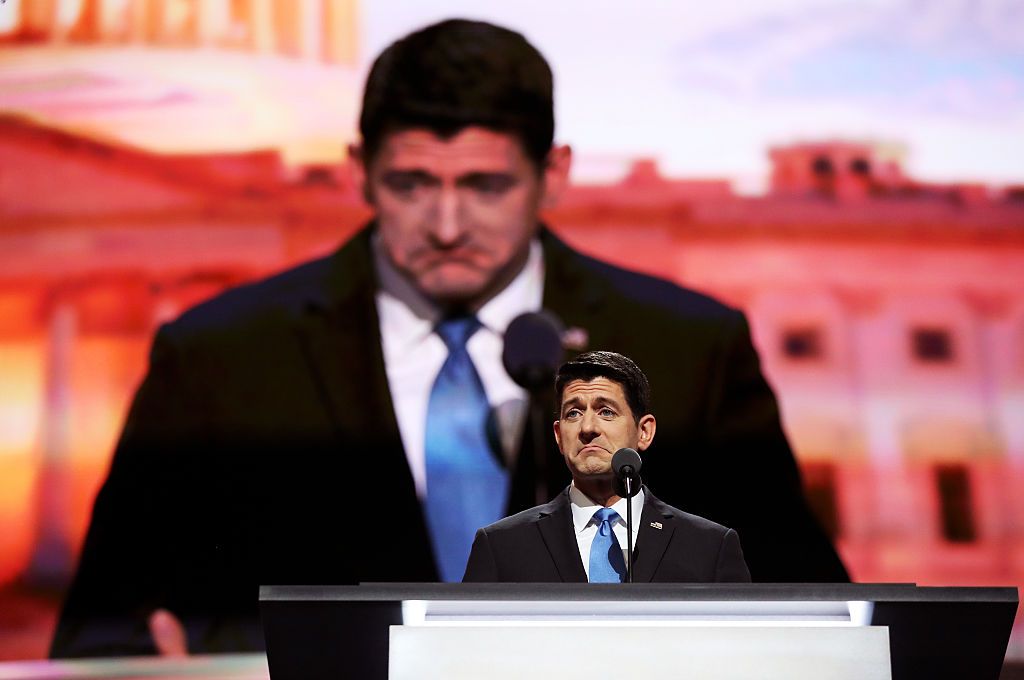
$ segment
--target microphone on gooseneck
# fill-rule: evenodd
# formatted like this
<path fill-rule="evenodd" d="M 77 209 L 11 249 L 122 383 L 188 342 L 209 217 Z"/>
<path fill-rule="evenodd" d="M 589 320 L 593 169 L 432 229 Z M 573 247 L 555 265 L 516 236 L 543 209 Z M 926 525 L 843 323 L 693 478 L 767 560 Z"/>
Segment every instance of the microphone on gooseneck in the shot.
<path fill-rule="evenodd" d="M 527 312 L 514 318 L 505 331 L 502 363 L 509 376 L 518 384 L 530 393 L 530 416 L 533 451 L 535 503 L 539 505 L 550 501 L 547 483 L 547 447 L 549 432 L 539 396 L 546 390 L 551 390 L 555 375 L 564 358 L 564 351 L 561 338 L 563 330 L 562 322 L 552 312 L 546 310 L 539 312 Z"/>
<path fill-rule="evenodd" d="M 642 484 L 642 480 L 639 473 L 642 466 L 642 461 L 637 451 L 631 448 L 621 448 L 613 455 L 611 463 L 618 485 L 617 490 L 622 497 L 631 498 L 637 494 Z"/>
<path fill-rule="evenodd" d="M 633 531 L 632 502 L 628 500 L 637 494 L 642 486 L 642 482 L 639 472 L 642 466 L 642 461 L 637 451 L 631 448 L 619 448 L 612 457 L 611 466 L 616 479 L 617 493 L 627 499 L 626 510 L 627 538 L 626 583 L 632 583 L 633 577 Z"/>

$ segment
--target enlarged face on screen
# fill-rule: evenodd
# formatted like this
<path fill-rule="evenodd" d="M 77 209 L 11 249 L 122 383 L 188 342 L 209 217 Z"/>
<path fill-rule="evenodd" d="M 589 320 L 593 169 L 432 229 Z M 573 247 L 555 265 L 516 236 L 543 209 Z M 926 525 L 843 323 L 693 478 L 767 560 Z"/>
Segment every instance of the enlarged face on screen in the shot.
<path fill-rule="evenodd" d="M 531 240 L 538 228 L 538 213 L 544 203 L 563 185 L 568 169 L 568 148 L 556 147 L 546 168 L 540 169 L 527 157 L 517 136 L 469 126 L 448 139 L 418 128 L 387 134 L 378 152 L 366 165 L 356 162 L 357 181 L 364 181 L 364 192 L 375 209 L 382 245 L 395 266 L 425 295 L 443 305 L 473 304 L 502 289 L 523 268 Z"/>
<path fill-rule="evenodd" d="M 554 424 L 554 434 L 560 450 L 573 477 L 577 481 L 611 476 L 611 458 L 618 449 L 628 447 L 641 451 L 649 447 L 655 432 L 654 415 L 646 414 L 637 421 L 630 408 L 623 387 L 617 382 L 604 377 L 597 377 L 589 381 L 575 380 L 567 384 L 563 392 L 558 420 Z"/>

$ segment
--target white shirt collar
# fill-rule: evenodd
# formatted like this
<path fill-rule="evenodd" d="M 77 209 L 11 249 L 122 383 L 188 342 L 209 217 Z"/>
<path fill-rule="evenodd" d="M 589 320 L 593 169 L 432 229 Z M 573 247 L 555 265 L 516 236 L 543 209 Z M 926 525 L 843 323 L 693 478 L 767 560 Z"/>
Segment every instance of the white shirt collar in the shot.
<path fill-rule="evenodd" d="M 477 318 L 484 326 L 496 334 L 503 335 L 511 321 L 525 312 L 535 312 L 541 309 L 543 301 L 544 268 L 542 248 L 539 239 L 535 238 L 530 242 L 528 257 L 524 267 L 508 285 L 484 303 L 477 312 Z"/>
<path fill-rule="evenodd" d="M 431 333 L 440 317 L 440 310 L 408 281 L 399 272 L 391 262 L 380 243 L 380 236 L 375 232 L 371 240 L 374 263 L 378 284 L 376 298 L 383 333 L 398 351 L 407 350 L 420 342 Z"/>
<path fill-rule="evenodd" d="M 409 282 L 391 262 L 380 243 L 380 235 L 375 233 L 372 240 L 374 261 L 378 282 L 377 301 L 382 320 L 398 346 L 413 346 L 433 331 L 441 316 L 440 309 Z M 542 305 L 544 274 L 543 252 L 539 239 L 535 238 L 530 242 L 527 261 L 524 267 L 508 285 L 484 303 L 476 313 L 478 319 L 484 327 L 498 335 L 503 335 L 510 322 L 522 313 L 540 310 Z"/>
<path fill-rule="evenodd" d="M 570 502 L 574 525 L 576 533 L 579 534 L 591 524 L 594 513 L 603 506 L 593 501 L 572 482 L 569 489 Z M 634 535 L 638 532 L 639 522 L 644 502 L 644 490 L 642 489 L 631 499 L 634 522 Z M 626 518 L 626 507 L 627 499 L 621 498 L 611 507 L 618 513 L 621 523 L 625 526 Z"/>

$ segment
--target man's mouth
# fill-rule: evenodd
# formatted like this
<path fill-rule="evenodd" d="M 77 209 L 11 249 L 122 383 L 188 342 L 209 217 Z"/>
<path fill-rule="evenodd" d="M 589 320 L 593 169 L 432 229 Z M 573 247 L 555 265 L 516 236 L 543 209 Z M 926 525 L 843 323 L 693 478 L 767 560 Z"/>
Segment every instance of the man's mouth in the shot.
<path fill-rule="evenodd" d="M 478 272 L 481 268 L 476 258 L 472 257 L 467 253 L 460 253 L 456 254 L 434 255 L 424 257 L 415 262 L 415 269 L 422 272 L 442 270 L 450 270 L 454 269 Z"/>

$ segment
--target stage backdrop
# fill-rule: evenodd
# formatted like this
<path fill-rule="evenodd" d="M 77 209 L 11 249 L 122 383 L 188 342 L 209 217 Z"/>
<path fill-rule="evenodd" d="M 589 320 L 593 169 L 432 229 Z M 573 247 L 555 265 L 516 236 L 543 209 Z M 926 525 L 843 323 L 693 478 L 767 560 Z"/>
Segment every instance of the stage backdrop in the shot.
<path fill-rule="evenodd" d="M 556 73 L 558 138 L 575 146 L 574 187 L 548 217 L 556 230 L 581 250 L 709 292 L 746 311 L 804 474 L 808 495 L 857 581 L 910 581 L 925 585 L 1018 585 L 1024 583 L 1024 8 L 1012 0 L 930 2 L 895 0 L 783 0 L 760 3 L 528 1 L 481 9 L 479 3 L 330 0 L 4 0 L 0 5 L 0 659 L 42 656 L 131 395 L 146 367 L 146 349 L 158 324 L 219 291 L 332 249 L 367 216 L 343 165 L 369 60 L 386 44 L 414 27 L 449 16 L 487 18 L 523 31 L 550 58 Z M 1024 657 L 1020 625 L 1010 655 Z"/>

